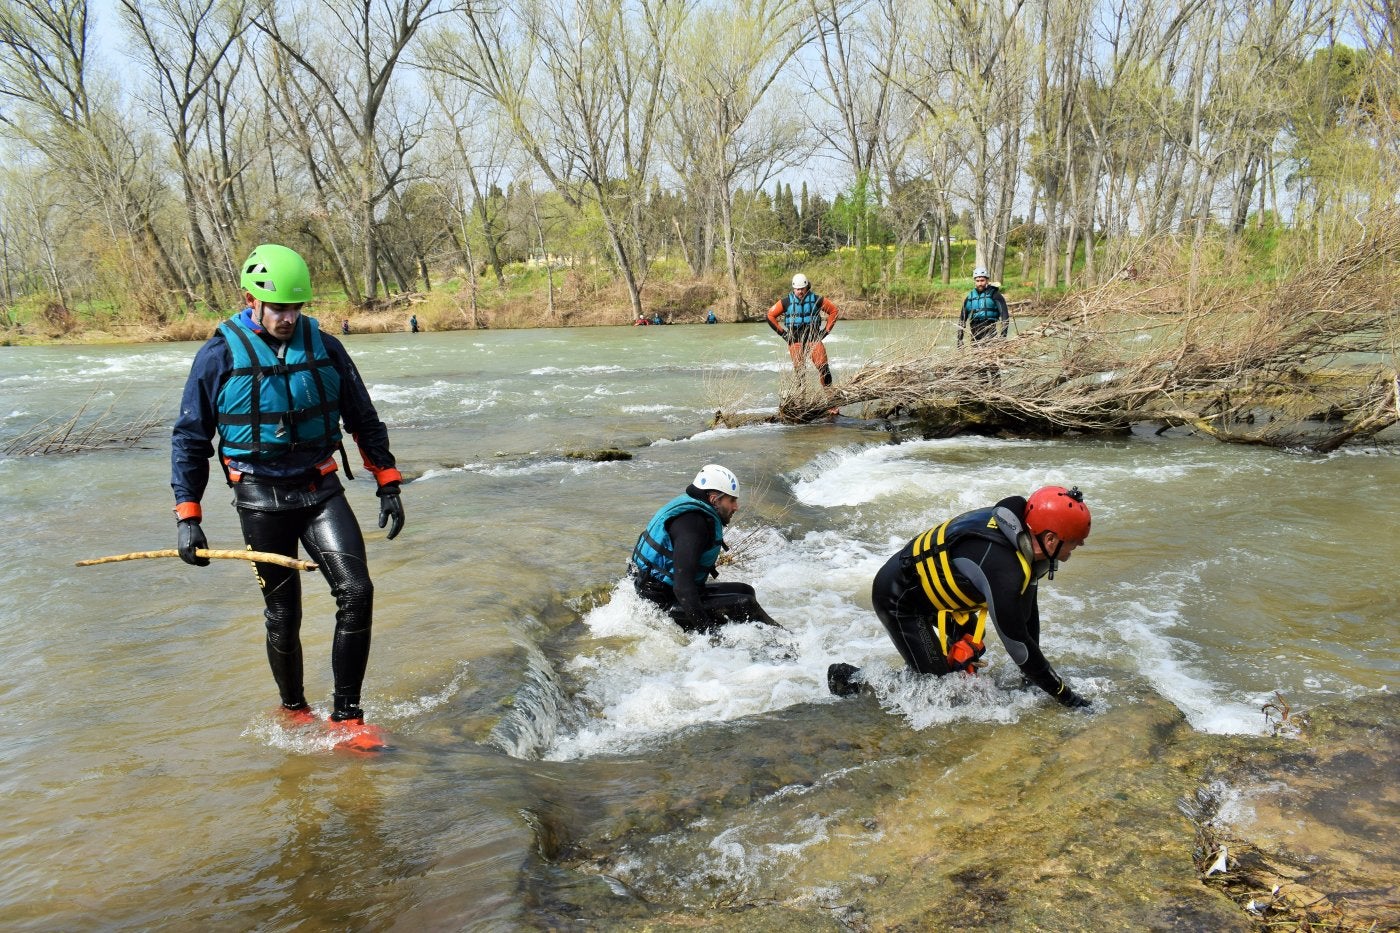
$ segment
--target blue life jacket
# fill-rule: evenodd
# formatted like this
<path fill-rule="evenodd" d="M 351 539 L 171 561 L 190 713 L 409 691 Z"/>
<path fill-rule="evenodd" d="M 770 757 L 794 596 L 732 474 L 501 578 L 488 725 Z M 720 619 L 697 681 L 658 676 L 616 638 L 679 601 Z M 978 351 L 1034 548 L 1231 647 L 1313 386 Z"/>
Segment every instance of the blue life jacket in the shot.
<path fill-rule="evenodd" d="M 325 349 L 316 320 L 302 314 L 280 360 L 270 344 L 251 330 L 243 314 L 219 325 L 232 356 L 233 368 L 217 397 L 220 454 L 235 460 L 251 462 L 274 460 L 293 451 L 330 451 L 342 440 L 339 425 L 340 376 Z"/>
<path fill-rule="evenodd" d="M 713 573 L 723 544 L 723 523 L 718 512 L 707 502 L 682 494 L 664 505 L 657 511 L 637 540 L 631 560 L 633 570 L 643 577 L 669 585 L 674 585 L 674 556 L 672 539 L 666 525 L 672 519 L 689 511 L 701 511 L 712 519 L 714 526 L 714 538 L 710 547 L 701 554 L 695 582 L 700 585 Z"/>
<path fill-rule="evenodd" d="M 996 298 L 996 290 L 990 286 L 984 290 L 980 292 L 974 288 L 965 299 L 964 307 L 972 323 L 981 325 L 993 322 L 1000 318 L 1000 311 Z"/>
<path fill-rule="evenodd" d="M 791 331 L 820 330 L 820 317 L 821 297 L 809 290 L 805 298 L 800 299 L 791 292 L 783 300 L 785 327 Z"/>

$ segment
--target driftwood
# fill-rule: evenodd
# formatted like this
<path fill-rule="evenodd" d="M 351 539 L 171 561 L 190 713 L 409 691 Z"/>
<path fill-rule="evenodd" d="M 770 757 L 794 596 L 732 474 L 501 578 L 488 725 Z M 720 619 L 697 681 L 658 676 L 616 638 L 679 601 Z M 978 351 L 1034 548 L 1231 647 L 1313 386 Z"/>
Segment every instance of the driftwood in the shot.
<path fill-rule="evenodd" d="M 781 420 L 799 422 L 821 419 L 829 405 L 866 404 L 878 415 L 911 414 L 927 437 L 979 433 L 1031 436 L 1121 433 L 1140 423 L 1187 427 L 1222 441 L 1327 451 L 1351 440 L 1368 438 L 1400 421 L 1395 355 L 1400 339 L 1400 210 L 1368 218 L 1368 229 L 1348 248 L 1279 282 L 1230 286 L 1218 281 L 1206 296 L 1190 299 L 1186 276 L 1155 275 L 1151 281 L 1121 279 L 1067 298 L 1031 321 L 1018 320 L 1011 336 L 954 348 L 948 329 L 920 346 L 893 347 L 818 399 L 807 393 L 783 393 Z"/>
<path fill-rule="evenodd" d="M 194 551 L 197 557 L 212 559 L 231 559 L 261 562 L 307 572 L 318 569 L 318 565 L 311 561 L 293 558 L 274 553 L 249 550 L 201 549 Z M 160 550 L 141 551 L 78 561 L 74 564 L 79 567 L 141 559 L 179 557 L 179 551 L 175 549 L 158 549 Z"/>

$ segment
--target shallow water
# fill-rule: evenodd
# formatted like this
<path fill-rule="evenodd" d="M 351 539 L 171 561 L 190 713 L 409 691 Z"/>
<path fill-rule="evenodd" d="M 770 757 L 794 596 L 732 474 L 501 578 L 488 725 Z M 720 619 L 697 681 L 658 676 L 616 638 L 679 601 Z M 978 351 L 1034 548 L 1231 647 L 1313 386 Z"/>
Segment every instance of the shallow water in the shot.
<path fill-rule="evenodd" d="M 1397 672 L 1397 449 L 1365 446 L 1322 457 L 1141 432 L 1113 439 L 905 441 L 869 422 L 705 430 L 714 410 L 771 412 L 787 360 L 765 326 L 717 325 L 349 337 L 406 475 L 407 530 L 391 543 L 374 526 L 374 491 L 361 475 L 349 488 L 368 540 L 378 610 L 364 706 L 392 734 L 393 750 L 369 759 L 328 751 L 319 732 L 282 729 L 262 647 L 261 602 L 247 566 L 231 561 L 200 570 L 169 559 L 75 569 L 80 558 L 173 545 L 166 426 L 136 449 L 0 459 L 0 498 L 16 530 L 0 541 L 0 643 L 6 833 L 0 837 L 0 914 L 13 929 L 125 929 L 172 925 L 286 928 L 498 928 L 627 925 L 659 911 L 730 911 L 762 901 L 769 928 L 859 927 L 887 909 L 864 873 L 902 871 L 935 888 L 991 884 L 967 874 L 980 850 L 1035 847 L 1025 828 L 1120 816 L 1044 813 L 1033 788 L 1068 780 L 1093 798 L 1124 799 L 1168 822 L 1199 768 L 1172 767 L 1145 744 L 1200 763 L 1219 742 L 1277 745 L 1260 707 L 1280 693 L 1295 710 L 1343 708 L 1394 688 Z M 1082 486 L 1094 511 L 1094 536 L 1041 592 L 1046 656 L 1097 708 L 1075 715 L 1028 691 L 998 646 L 985 677 L 919 682 L 907 676 L 869 606 L 869 581 L 890 552 L 943 517 L 1054 481 Z M 715 639 L 681 633 L 618 585 L 632 541 L 651 512 L 711 460 L 733 468 L 746 486 L 725 578 L 750 581 L 786 632 L 740 626 Z M 0 447 L 41 419 L 82 405 L 133 420 L 155 404 L 171 418 L 195 344 L 111 348 L 10 348 L 0 351 Z M 937 330 L 920 322 L 844 322 L 829 343 L 837 378 Z M 323 711 L 329 699 L 330 598 L 318 578 L 306 579 L 307 693 Z M 924 831 L 979 834 L 915 858 L 889 821 L 914 806 Z M 824 670 L 835 659 L 863 666 L 877 694 L 843 702 L 827 695 Z M 211 547 L 241 545 L 227 489 L 212 487 L 204 502 Z M 1130 877 L 1108 870 L 1096 882 L 1107 901 L 1131 902 Z M 988 893 L 980 923 L 994 927 L 1027 915 Z M 566 458 L 566 450 L 628 448 L 636 459 L 602 464 Z M 1121 786 L 1134 761 L 1156 777 L 1138 789 Z"/>

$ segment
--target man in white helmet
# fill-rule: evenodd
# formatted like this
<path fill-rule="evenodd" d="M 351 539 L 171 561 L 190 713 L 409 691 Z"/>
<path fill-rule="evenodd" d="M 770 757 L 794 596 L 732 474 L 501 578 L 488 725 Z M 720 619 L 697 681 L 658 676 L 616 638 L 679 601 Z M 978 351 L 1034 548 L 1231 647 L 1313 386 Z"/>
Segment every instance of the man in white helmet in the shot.
<path fill-rule="evenodd" d="M 1000 337 L 1005 338 L 1008 334 L 1010 318 L 1007 302 L 997 286 L 991 283 L 987 269 L 978 266 L 973 272 L 974 287 L 965 298 L 961 310 L 957 339 L 958 348 L 963 345 L 965 328 L 969 331 L 973 342 L 995 337 L 1000 323 Z"/>
<path fill-rule="evenodd" d="M 809 353 L 824 386 L 831 387 L 832 377 L 823 340 L 834 327 L 839 315 L 839 309 L 830 299 L 814 294 L 806 275 L 799 273 L 792 278 L 792 291 L 774 304 L 767 314 L 768 323 L 775 332 L 786 340 L 795 371 L 801 372 Z"/>
<path fill-rule="evenodd" d="M 758 622 L 777 625 L 757 602 L 754 588 L 744 583 L 711 583 L 709 579 L 719 575 L 715 567 L 724 544 L 723 531 L 739 508 L 739 482 L 733 473 L 723 466 L 708 463 L 699 472 L 683 493 L 661 507 L 653 516 L 637 540 L 627 571 L 638 594 L 668 611 L 675 622 L 687 631 L 705 631 L 730 622 Z"/>

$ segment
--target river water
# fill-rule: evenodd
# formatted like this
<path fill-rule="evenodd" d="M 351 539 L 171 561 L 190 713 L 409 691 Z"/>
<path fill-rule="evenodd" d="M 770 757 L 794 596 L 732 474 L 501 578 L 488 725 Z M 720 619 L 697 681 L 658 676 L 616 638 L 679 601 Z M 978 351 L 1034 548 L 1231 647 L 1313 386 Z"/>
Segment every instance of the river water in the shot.
<path fill-rule="evenodd" d="M 386 422 L 403 472 L 407 529 L 392 543 L 375 527 L 373 486 L 359 473 L 348 492 L 367 535 L 377 614 L 363 706 L 390 733 L 391 749 L 371 757 L 329 750 L 321 734 L 282 728 L 262 643 L 261 602 L 247 564 L 225 560 L 200 570 L 169 559 L 75 568 L 78 559 L 174 545 L 167 430 L 196 344 L 0 350 L 0 447 L 46 417 L 87 407 L 122 422 L 156 409 L 163 423 L 134 449 L 0 458 L 0 499 L 10 532 L 0 537 L 4 832 L 0 834 L 0 916 L 6 929 L 604 929 L 699 922 L 739 929 L 876 928 L 921 916 L 889 892 L 913 881 L 924 905 L 983 892 L 966 926 L 1095 927 L 1055 917 L 1076 884 L 1128 928 L 1192 899 L 1191 831 L 1174 812 L 1210 757 L 1282 753 L 1262 706 L 1280 696 L 1297 711 L 1360 710 L 1391 695 L 1397 679 L 1400 449 L 1366 445 L 1323 456 L 1219 444 L 1180 432 L 1050 441 L 909 438 L 856 416 L 814 425 L 706 429 L 714 411 L 773 412 L 787 355 L 765 326 L 722 325 L 349 336 L 347 341 Z M 872 575 L 905 540 L 947 516 L 1049 483 L 1079 484 L 1094 512 L 1093 537 L 1042 591 L 1045 653 L 1095 710 L 1069 713 L 1029 691 L 994 640 L 983 676 L 919 682 L 907 676 L 869 605 Z M 750 581 L 785 631 L 742 625 L 714 638 L 683 634 L 617 584 L 640 526 L 707 461 L 730 466 L 745 485 L 723 579 Z M 1162 865 L 1180 835 L 1182 876 L 1141 901 L 1138 870 L 1071 856 L 1160 818 Z M 939 337 L 928 322 L 846 322 L 829 341 L 836 379 L 908 342 Z M 326 710 L 332 604 L 320 578 L 306 578 L 307 697 Z M 987 851 L 1028 860 L 1040 833 L 1055 834 L 1031 875 L 988 894 Z M 210 546 L 242 548 L 228 490 L 216 483 L 204 500 Z M 865 668 L 875 694 L 840 701 L 826 692 L 825 668 L 839 659 Z M 1035 788 L 1066 787 L 1109 808 L 1041 807 Z M 633 460 L 594 463 L 565 453 L 609 446 L 631 451 Z M 1142 788 L 1121 788 L 1136 768 Z"/>

